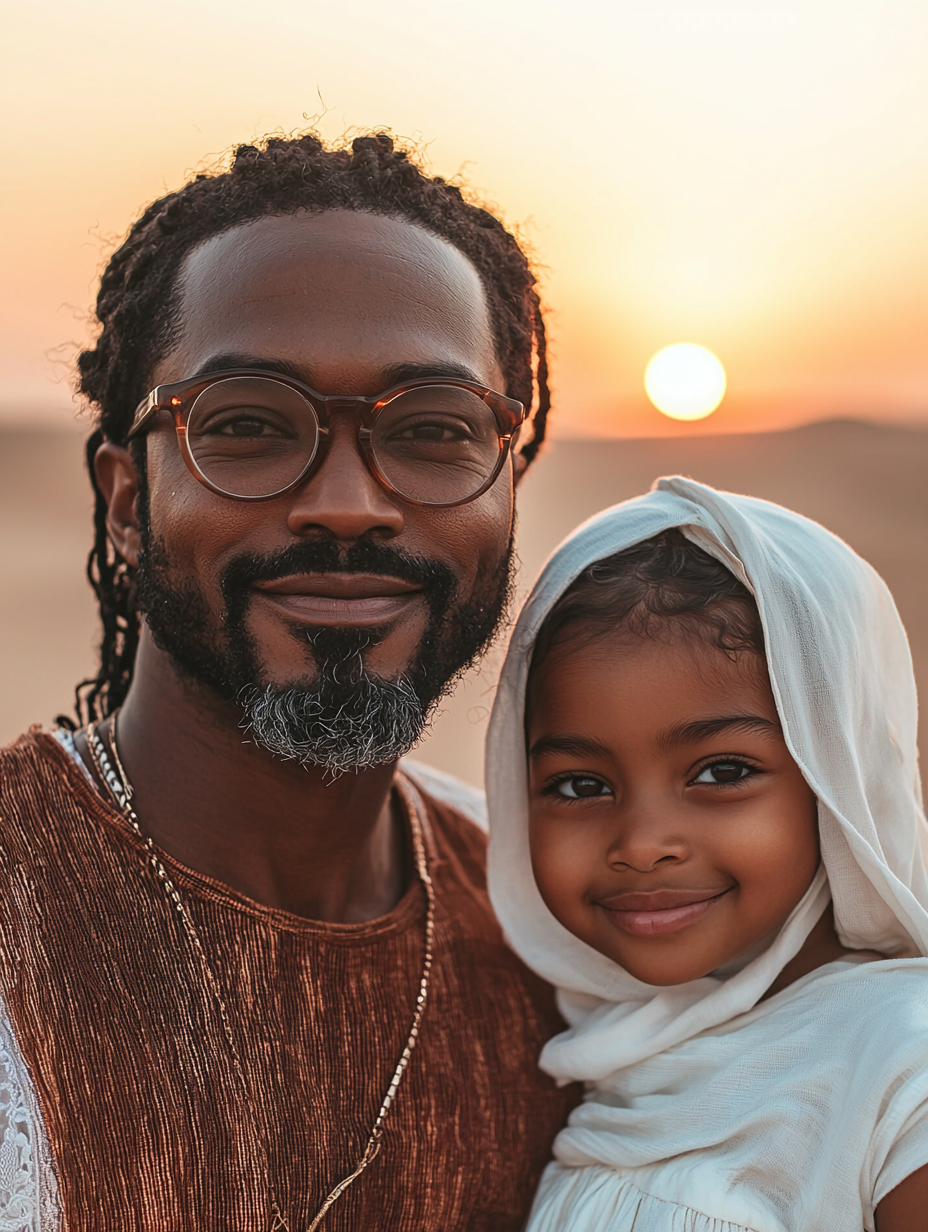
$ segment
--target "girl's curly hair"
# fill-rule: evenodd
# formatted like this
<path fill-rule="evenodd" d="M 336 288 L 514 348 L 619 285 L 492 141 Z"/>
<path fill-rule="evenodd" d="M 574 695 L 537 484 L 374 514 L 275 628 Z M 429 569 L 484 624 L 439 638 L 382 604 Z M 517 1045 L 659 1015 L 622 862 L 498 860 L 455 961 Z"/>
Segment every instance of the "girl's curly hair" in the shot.
<path fill-rule="evenodd" d="M 723 564 L 690 541 L 677 529 L 671 529 L 593 564 L 583 571 L 553 606 L 539 632 L 533 652 L 532 671 L 540 665 L 555 643 L 575 638 L 589 641 L 618 630 L 649 639 L 665 637 L 670 629 L 717 648 L 733 658 L 746 651 L 765 656 L 764 637 L 759 613 L 752 594 Z"/>

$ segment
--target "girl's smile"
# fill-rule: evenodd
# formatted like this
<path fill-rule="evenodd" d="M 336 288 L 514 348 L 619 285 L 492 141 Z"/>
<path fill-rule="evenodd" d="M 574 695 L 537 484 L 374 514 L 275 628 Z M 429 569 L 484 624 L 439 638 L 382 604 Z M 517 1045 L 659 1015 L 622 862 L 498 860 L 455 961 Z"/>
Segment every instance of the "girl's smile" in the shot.
<path fill-rule="evenodd" d="M 810 885 L 819 863 L 816 799 L 786 747 L 762 656 L 749 651 L 730 656 L 702 638 L 668 625 L 656 640 L 620 631 L 591 638 L 567 632 L 553 644 L 532 675 L 528 701 L 531 854 L 536 881 L 547 906 L 566 928 L 647 984 L 672 985 L 703 977 L 745 951 L 783 923 Z"/>
<path fill-rule="evenodd" d="M 598 902 L 616 927 L 632 936 L 656 936 L 677 932 L 700 919 L 713 909 L 730 888 L 719 891 L 695 889 L 675 889 L 668 888 L 614 895 Z"/>

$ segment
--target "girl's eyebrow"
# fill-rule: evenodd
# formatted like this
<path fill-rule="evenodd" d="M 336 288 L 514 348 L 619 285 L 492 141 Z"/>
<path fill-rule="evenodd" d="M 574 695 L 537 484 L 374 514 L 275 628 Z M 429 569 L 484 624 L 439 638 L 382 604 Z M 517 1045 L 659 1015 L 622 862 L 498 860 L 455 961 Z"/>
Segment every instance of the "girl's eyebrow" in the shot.
<path fill-rule="evenodd" d="M 607 746 L 595 740 L 577 735 L 541 737 L 530 748 L 529 757 L 535 759 L 548 754 L 559 753 L 582 757 L 610 757 L 613 753 Z"/>
<path fill-rule="evenodd" d="M 662 748 L 667 749 L 682 745 L 699 743 L 725 731 L 737 731 L 772 736 L 782 736 L 782 730 L 779 722 L 757 715 L 737 715 L 703 719 L 677 725 L 669 729 L 660 736 L 659 743 Z"/>

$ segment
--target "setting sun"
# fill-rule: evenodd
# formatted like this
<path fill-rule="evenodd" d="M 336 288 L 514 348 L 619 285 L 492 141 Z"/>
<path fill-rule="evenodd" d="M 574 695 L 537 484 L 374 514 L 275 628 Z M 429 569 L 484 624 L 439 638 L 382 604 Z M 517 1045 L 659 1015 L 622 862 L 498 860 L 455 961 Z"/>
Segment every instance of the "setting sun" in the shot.
<path fill-rule="evenodd" d="M 724 367 L 716 356 L 706 348 L 695 344 L 683 343 L 665 347 L 654 355 L 648 364 L 644 376 L 645 389 L 650 400 L 659 411 L 671 418 L 684 421 L 693 421 L 707 417 L 718 407 L 726 392 L 726 377 Z"/>

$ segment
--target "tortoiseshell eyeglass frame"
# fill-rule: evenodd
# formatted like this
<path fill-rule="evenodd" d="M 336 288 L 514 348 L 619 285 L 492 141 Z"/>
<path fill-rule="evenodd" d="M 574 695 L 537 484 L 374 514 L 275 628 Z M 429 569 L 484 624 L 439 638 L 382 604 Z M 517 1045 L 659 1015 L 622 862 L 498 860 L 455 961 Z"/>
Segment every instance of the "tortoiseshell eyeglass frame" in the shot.
<path fill-rule="evenodd" d="M 194 477 L 212 492 L 228 499 L 251 502 L 276 499 L 300 487 L 324 459 L 332 411 L 359 412 L 358 441 L 360 451 L 370 472 L 385 489 L 408 504 L 424 507 L 452 507 L 469 503 L 483 494 L 496 482 L 510 453 L 518 432 L 527 415 L 523 403 L 478 384 L 454 378 L 422 378 L 399 384 L 375 396 L 324 395 L 295 378 L 270 370 L 235 367 L 156 387 L 138 405 L 126 440 L 132 440 L 151 428 L 155 416 L 164 409 L 172 415 L 181 456 Z M 233 378 L 263 378 L 297 391 L 305 399 L 316 419 L 317 443 L 306 465 L 297 477 L 280 489 L 264 495 L 243 495 L 227 492 L 212 482 L 198 468 L 187 439 L 187 421 L 195 399 L 213 383 Z M 499 452 L 494 468 L 478 489 L 468 496 L 450 501 L 419 501 L 396 489 L 379 467 L 372 444 L 373 428 L 379 413 L 393 400 L 411 389 L 451 387 L 467 390 L 481 399 L 492 412 L 497 424 Z"/>

